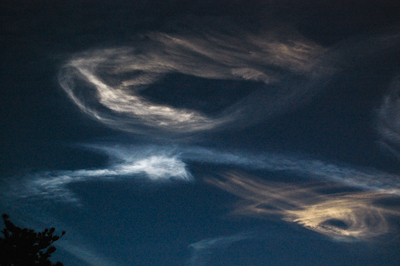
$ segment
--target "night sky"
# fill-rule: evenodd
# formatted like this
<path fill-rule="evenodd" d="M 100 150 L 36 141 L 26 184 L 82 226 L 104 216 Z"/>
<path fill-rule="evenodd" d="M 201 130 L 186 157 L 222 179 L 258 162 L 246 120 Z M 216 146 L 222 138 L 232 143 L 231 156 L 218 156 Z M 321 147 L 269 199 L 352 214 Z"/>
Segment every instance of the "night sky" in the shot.
<path fill-rule="evenodd" d="M 53 261 L 59 260 L 67 266 L 183 265 L 187 266 L 238 265 L 400 265 L 400 6 L 398 1 L 262 1 L 219 1 L 157 0 L 107 1 L 3 0 L 0 4 L 0 74 L 1 80 L 0 115 L 0 212 L 9 214 L 11 221 L 20 226 L 41 230 L 50 226 L 67 232 L 57 243 Z"/>

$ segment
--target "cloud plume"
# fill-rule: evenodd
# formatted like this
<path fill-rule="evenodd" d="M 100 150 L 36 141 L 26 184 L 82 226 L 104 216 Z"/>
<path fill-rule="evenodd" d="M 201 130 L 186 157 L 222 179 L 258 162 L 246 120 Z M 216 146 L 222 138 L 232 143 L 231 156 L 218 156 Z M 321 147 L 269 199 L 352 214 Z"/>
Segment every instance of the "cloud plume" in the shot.
<path fill-rule="evenodd" d="M 355 240 L 364 240 L 390 233 L 393 229 L 387 219 L 390 216 L 400 217 L 400 210 L 377 204 L 378 200 L 391 198 L 387 194 L 369 191 L 359 192 L 323 193 L 322 190 L 330 188 L 325 185 L 321 186 L 315 185 L 300 185 L 268 182 L 259 180 L 238 173 L 230 173 L 225 175 L 225 179 L 208 179 L 210 183 L 244 199 L 244 202 L 240 203 L 234 213 L 244 215 L 248 215 L 260 217 L 267 217 L 275 214 L 286 221 L 296 223 L 308 229 L 335 239 L 344 241 Z"/>

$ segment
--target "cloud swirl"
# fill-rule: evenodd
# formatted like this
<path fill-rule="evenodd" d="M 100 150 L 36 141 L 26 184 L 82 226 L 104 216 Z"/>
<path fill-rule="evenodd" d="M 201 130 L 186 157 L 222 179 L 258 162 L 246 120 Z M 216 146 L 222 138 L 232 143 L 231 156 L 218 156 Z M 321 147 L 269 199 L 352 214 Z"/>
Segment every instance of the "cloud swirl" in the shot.
<path fill-rule="evenodd" d="M 377 204 L 378 200 L 390 198 L 390 195 L 374 191 L 358 192 L 322 193 L 329 188 L 325 185 L 321 186 L 304 184 L 300 185 L 268 182 L 254 179 L 244 175 L 235 173 L 228 173 L 224 180 L 214 179 L 208 179 L 210 183 L 246 200 L 240 203 L 234 213 L 244 215 L 263 217 L 274 215 L 280 216 L 285 221 L 296 223 L 308 229 L 335 239 L 343 241 L 360 240 L 365 240 L 386 234 L 394 230 L 386 218 L 390 216 L 400 217 L 400 210 L 392 207 L 387 207 Z"/>
<path fill-rule="evenodd" d="M 220 128 L 223 126 L 236 127 L 257 122 L 291 108 L 311 97 L 315 88 L 312 84 L 322 76 L 330 74 L 332 70 L 323 64 L 321 58 L 325 50 L 320 46 L 294 33 L 289 32 L 271 32 L 258 35 L 249 33 L 237 28 L 216 31 L 208 29 L 198 30 L 196 34 L 192 32 L 170 33 L 149 33 L 144 40 L 139 41 L 130 47 L 125 47 L 95 50 L 76 55 L 61 69 L 59 76 L 60 84 L 72 101 L 84 112 L 93 118 L 113 128 L 133 133 L 168 132 L 176 134 L 197 132 Z M 163 76 L 176 73 L 208 79 L 243 80 L 264 84 L 263 88 L 257 90 L 238 102 L 213 115 L 206 115 L 200 110 L 192 110 L 154 102 L 142 95 L 141 91 L 162 80 Z"/>

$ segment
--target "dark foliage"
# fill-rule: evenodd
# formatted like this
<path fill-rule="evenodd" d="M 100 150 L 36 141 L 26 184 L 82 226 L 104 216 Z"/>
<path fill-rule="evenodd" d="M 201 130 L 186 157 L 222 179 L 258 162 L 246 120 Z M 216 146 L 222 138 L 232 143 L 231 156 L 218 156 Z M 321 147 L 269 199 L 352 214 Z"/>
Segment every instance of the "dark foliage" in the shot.
<path fill-rule="evenodd" d="M 56 249 L 52 244 L 61 238 L 65 234 L 64 230 L 61 235 L 62 236 L 54 235 L 55 229 L 56 228 L 46 229 L 42 232 L 36 233 L 33 229 L 22 228 L 18 227 L 11 222 L 7 214 L 3 214 L 2 217 L 6 226 L 1 232 L 3 233 L 3 237 L 0 236 L 0 266 L 64 266 L 61 262 L 52 263 L 49 259 Z"/>

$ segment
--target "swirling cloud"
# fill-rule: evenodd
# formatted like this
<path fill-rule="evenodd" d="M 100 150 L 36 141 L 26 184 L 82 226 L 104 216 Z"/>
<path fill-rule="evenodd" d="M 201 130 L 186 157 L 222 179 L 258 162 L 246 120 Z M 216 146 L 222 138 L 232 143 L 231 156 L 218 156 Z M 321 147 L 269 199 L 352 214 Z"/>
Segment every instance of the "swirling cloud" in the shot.
<path fill-rule="evenodd" d="M 76 55 L 60 69 L 59 80 L 61 86 L 76 105 L 89 116 L 111 127 L 130 132 L 143 133 L 158 131 L 176 133 L 186 133 L 211 130 L 225 126 L 243 126 L 277 114 L 293 107 L 311 97 L 315 88 L 311 84 L 321 77 L 331 73 L 331 69 L 326 68 L 320 57 L 324 54 L 324 48 L 289 31 L 278 33 L 272 32 L 255 35 L 234 27 L 214 31 L 200 26 L 195 35 L 193 31 L 170 34 L 162 33 L 147 33 L 145 40 L 138 41 L 131 47 L 100 49 Z M 207 115 L 200 110 L 191 110 L 153 102 L 141 94 L 142 90 L 160 81 L 166 74 L 178 73 L 208 79 L 245 80 L 266 85 L 217 114 Z"/>
<path fill-rule="evenodd" d="M 239 204 L 234 213 L 262 217 L 274 215 L 280 216 L 285 221 L 296 223 L 308 229 L 335 239 L 344 241 L 355 240 L 365 240 L 389 233 L 393 229 L 387 219 L 388 216 L 400 217 L 400 209 L 377 204 L 378 200 L 391 198 L 387 194 L 376 192 L 353 192 L 329 193 L 322 191 L 330 188 L 325 185 L 321 186 L 313 185 L 293 185 L 282 183 L 264 182 L 241 174 L 231 173 L 226 175 L 224 180 L 212 179 L 207 180 L 212 184 L 246 200 Z"/>

